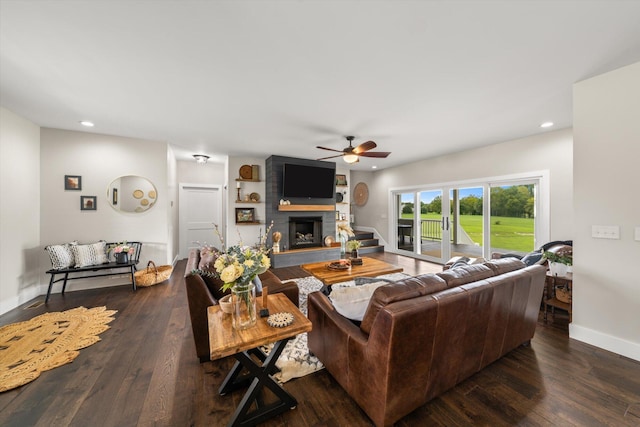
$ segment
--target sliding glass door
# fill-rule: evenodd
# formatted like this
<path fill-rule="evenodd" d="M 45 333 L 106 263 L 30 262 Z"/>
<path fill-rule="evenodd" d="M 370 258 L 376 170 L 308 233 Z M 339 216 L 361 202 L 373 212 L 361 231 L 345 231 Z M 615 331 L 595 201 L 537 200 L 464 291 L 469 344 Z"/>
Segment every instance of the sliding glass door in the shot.
<path fill-rule="evenodd" d="M 397 235 L 396 251 L 443 264 L 454 256 L 490 259 L 494 253 L 523 255 L 535 249 L 537 241 L 544 240 L 549 227 L 539 226 L 548 219 L 539 217 L 539 199 L 540 177 L 533 177 L 526 180 L 500 180 L 474 183 L 463 185 L 445 185 L 435 188 L 419 188 L 410 191 L 392 192 L 395 213 L 393 223 L 394 231 Z"/>

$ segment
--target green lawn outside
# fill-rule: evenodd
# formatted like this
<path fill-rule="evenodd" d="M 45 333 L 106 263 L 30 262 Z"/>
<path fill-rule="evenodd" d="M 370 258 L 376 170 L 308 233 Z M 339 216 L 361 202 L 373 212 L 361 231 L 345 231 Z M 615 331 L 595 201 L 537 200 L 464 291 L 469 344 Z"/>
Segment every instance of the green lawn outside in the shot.
<path fill-rule="evenodd" d="M 522 252 L 529 252 L 534 250 L 534 220 L 531 218 L 523 218 L 501 217 L 491 216 L 491 247 Z M 482 215 L 460 215 L 460 224 L 473 241 L 482 245 L 483 227 Z M 440 220 L 440 216 L 433 213 L 420 215 L 422 219 L 427 219 Z M 402 218 L 412 219 L 412 214 L 402 214 Z"/>

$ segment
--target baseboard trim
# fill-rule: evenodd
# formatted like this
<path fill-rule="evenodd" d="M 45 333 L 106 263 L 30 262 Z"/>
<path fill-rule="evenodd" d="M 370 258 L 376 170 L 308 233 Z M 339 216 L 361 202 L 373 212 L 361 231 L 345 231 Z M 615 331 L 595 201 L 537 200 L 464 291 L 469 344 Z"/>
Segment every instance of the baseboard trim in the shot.
<path fill-rule="evenodd" d="M 610 351 L 635 360 L 640 361 L 640 344 L 609 335 L 572 323 L 569 326 L 569 334 L 570 338 Z"/>
<path fill-rule="evenodd" d="M 16 297 L 10 298 L 6 300 L 0 301 L 0 315 L 4 314 L 18 307 L 23 304 L 28 302 L 42 295 L 41 288 L 42 290 L 43 285 L 34 285 L 22 290 Z"/>

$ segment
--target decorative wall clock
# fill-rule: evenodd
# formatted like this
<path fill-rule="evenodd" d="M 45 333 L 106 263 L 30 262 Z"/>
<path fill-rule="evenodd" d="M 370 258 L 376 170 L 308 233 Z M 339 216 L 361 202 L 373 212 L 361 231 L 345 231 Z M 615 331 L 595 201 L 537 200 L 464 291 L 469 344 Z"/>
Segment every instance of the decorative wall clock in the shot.
<path fill-rule="evenodd" d="M 354 202 L 356 206 L 361 206 L 365 205 L 368 199 L 369 193 L 367 183 L 361 182 L 355 186 L 354 191 Z"/>

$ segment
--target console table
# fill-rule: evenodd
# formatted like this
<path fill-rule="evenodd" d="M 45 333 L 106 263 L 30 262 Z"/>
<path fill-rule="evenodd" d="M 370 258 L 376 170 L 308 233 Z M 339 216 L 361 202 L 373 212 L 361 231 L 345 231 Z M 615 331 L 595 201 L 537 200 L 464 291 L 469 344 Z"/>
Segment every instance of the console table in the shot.
<path fill-rule="evenodd" d="M 572 287 L 573 281 L 571 272 L 566 276 L 561 276 L 553 275 L 549 272 L 547 272 L 543 297 L 544 309 L 544 322 L 547 323 L 547 317 L 548 309 L 551 308 L 551 313 L 553 317 L 555 314 L 555 309 L 560 309 L 568 312 L 570 323 L 572 320 Z M 557 297 L 557 289 L 560 288 L 567 289 L 569 296 L 569 302 L 560 301 Z"/>
<path fill-rule="evenodd" d="M 208 307 L 208 323 L 211 361 L 232 355 L 238 360 L 219 388 L 219 395 L 250 385 L 227 426 L 253 426 L 297 406 L 297 400 L 269 375 L 277 371 L 275 364 L 289 339 L 301 333 L 312 331 L 312 324 L 283 293 L 268 295 L 268 308 L 271 313 L 288 312 L 293 314 L 294 320 L 291 325 L 281 328 L 272 327 L 267 324 L 266 318 L 258 318 L 255 326 L 239 331 L 233 328 L 231 315 L 224 314 L 218 305 Z M 277 398 L 276 402 L 265 404 L 262 394 L 265 388 L 269 389 Z M 259 346 L 275 343 L 268 356 L 261 352 Z M 262 307 L 262 298 L 257 298 L 258 312 Z M 244 367 L 249 374 L 240 375 Z M 251 356 L 257 356 L 258 362 Z M 253 405 L 256 409 L 249 411 Z"/>

